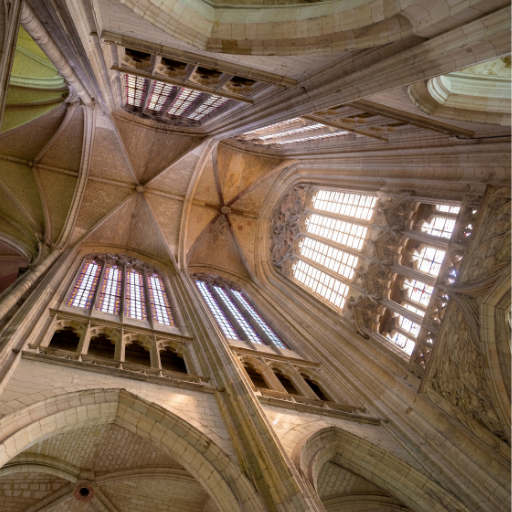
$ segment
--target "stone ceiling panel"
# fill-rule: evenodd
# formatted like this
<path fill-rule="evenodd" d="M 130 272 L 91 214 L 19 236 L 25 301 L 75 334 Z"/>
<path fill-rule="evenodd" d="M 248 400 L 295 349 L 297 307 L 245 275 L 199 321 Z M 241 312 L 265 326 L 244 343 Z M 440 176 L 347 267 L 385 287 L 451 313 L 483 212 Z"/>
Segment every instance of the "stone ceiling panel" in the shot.
<path fill-rule="evenodd" d="M 217 149 L 217 167 L 219 175 L 219 179 L 225 203 L 229 203 L 248 187 L 276 169 L 282 163 L 282 159 L 271 158 L 239 151 L 224 145 L 220 144 Z"/>
<path fill-rule="evenodd" d="M 168 245 L 173 255 L 177 256 L 179 240 L 183 205 L 183 201 L 174 200 L 154 193 L 146 192 L 145 195 L 158 223 Z"/>
<path fill-rule="evenodd" d="M 135 210 L 139 197 L 135 194 L 130 198 L 111 215 L 106 219 L 104 223 L 91 233 L 86 240 L 92 242 L 96 242 L 116 245 L 121 246 L 125 246 L 127 242 L 130 231 L 132 216 L 137 215 Z"/>
<path fill-rule="evenodd" d="M 38 168 L 37 172 L 39 176 L 41 184 L 43 196 L 49 212 L 52 231 L 52 241 L 57 242 L 65 224 L 74 193 L 77 182 L 77 178 L 59 172 L 51 171 L 46 169 Z"/>
<path fill-rule="evenodd" d="M 46 151 L 39 162 L 42 164 L 77 172 L 80 168 L 83 141 L 84 131 L 84 115 L 83 108 L 78 106 L 62 132 Z"/>
<path fill-rule="evenodd" d="M 0 136 L 0 155 L 5 155 L 30 161 L 39 153 L 50 140 L 61 124 L 65 116 L 67 107 L 66 105 L 62 105 L 43 116 L 21 127 L 5 133 Z"/>
<path fill-rule="evenodd" d="M 67 481 L 52 475 L 41 473 L 20 473 L 22 472 L 0 478 L 0 510 L 3 512 L 24 512 L 28 508 L 37 504 L 44 497 L 68 485 Z M 39 510 L 38 506 L 35 510 Z"/>
<path fill-rule="evenodd" d="M 212 273 L 215 273 L 214 269 L 223 269 L 230 273 L 238 275 L 244 278 L 250 278 L 248 270 L 232 233 L 225 215 L 220 215 L 219 219 L 214 223 L 205 229 L 197 239 L 189 254 L 189 267 L 201 265 L 200 266 L 212 267 Z M 216 251 L 211 251 L 214 246 Z"/>
<path fill-rule="evenodd" d="M 125 182 L 134 183 L 135 179 L 116 135 L 114 131 L 107 128 L 97 126 L 95 130 L 92 153 L 89 172 L 91 176 L 98 177 L 104 179 Z"/>
<path fill-rule="evenodd" d="M 25 213 L 11 196 L 4 190 L 0 183 L 0 216 L 5 215 L 8 220 L 12 220 L 20 224 L 20 226 L 30 233 L 33 233 L 33 228 L 30 223 Z"/>
<path fill-rule="evenodd" d="M 238 200 L 234 202 L 231 206 L 233 209 L 237 209 L 245 211 L 258 212 L 260 211 L 266 198 L 277 179 L 277 175 L 271 175 L 266 178 L 256 183 L 254 187 L 247 191 L 247 193 L 241 194 Z"/>
<path fill-rule="evenodd" d="M 194 200 L 220 206 L 220 201 L 218 193 L 213 164 L 213 155 L 210 155 L 207 161 L 197 184 L 194 195 Z"/>
<path fill-rule="evenodd" d="M 191 479 L 158 478 L 154 477 L 147 478 L 141 477 L 136 480 L 128 481 L 117 481 L 101 487 L 101 489 L 111 502 L 124 512 L 141 512 L 141 510 L 156 510 L 163 512 L 202 512 L 204 504 L 209 496 L 195 480 Z"/>
<path fill-rule="evenodd" d="M 76 223 L 76 227 L 83 233 L 94 226 L 101 219 L 130 195 L 134 194 L 134 190 L 127 187 L 91 180 L 90 179 L 87 183 Z"/>
<path fill-rule="evenodd" d="M 253 272 L 255 272 L 255 256 L 254 252 L 255 246 L 256 219 L 251 219 L 235 214 L 231 214 L 230 216 L 233 232 L 243 253 L 248 264 Z"/>
<path fill-rule="evenodd" d="M 0 180 L 9 190 L 18 202 L 31 218 L 37 230 L 42 234 L 44 223 L 44 217 L 39 190 L 33 171 L 26 165 L 20 163 L 3 160 L 0 160 Z"/>
<path fill-rule="evenodd" d="M 71 499 L 64 502 L 51 509 L 54 512 L 98 512 L 98 508 L 94 505 L 89 502 L 82 502 L 75 499 Z"/>
<path fill-rule="evenodd" d="M 116 123 L 124 143 L 126 149 L 130 156 L 134 169 L 137 178 L 141 183 L 145 183 L 168 166 L 179 157 L 184 154 L 197 144 L 200 140 L 194 137 L 176 134 L 167 130 L 160 130 L 152 129 L 123 120 L 117 118 Z"/>
<path fill-rule="evenodd" d="M 150 184 L 151 189 L 155 189 L 175 195 L 185 197 L 189 187 L 192 176 L 196 169 L 197 164 L 205 149 L 205 144 L 200 144 L 192 149 L 185 155 L 180 158 L 164 172 L 157 176 Z"/>
<path fill-rule="evenodd" d="M 126 468 L 172 468 L 181 469 L 182 467 L 169 456 L 150 442 L 116 425 L 108 425 L 103 434 L 101 439 L 98 439 L 98 446 L 94 468 L 95 472 L 100 473 L 105 473 Z"/>
<path fill-rule="evenodd" d="M 170 260 L 168 249 L 163 236 L 145 198 L 140 194 L 138 194 L 136 206 L 132 218 L 127 241 L 127 246 L 167 262 Z"/>
<path fill-rule="evenodd" d="M 215 217 L 219 215 L 219 212 L 213 209 L 193 204 L 190 210 L 186 244 L 186 254 L 188 252 L 198 237 L 201 233 Z"/>

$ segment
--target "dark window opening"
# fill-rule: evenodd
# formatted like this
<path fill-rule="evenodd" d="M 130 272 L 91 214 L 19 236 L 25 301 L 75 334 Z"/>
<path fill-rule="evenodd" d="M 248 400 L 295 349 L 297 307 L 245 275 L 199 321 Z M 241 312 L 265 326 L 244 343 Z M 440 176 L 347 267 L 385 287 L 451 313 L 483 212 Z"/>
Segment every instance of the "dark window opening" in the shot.
<path fill-rule="evenodd" d="M 252 382 L 256 388 L 269 389 L 271 389 L 270 388 L 260 372 L 248 365 L 247 366 L 246 364 L 245 369 Z"/>
<path fill-rule="evenodd" d="M 302 395 L 297 390 L 291 380 L 282 374 L 278 371 L 275 371 L 274 373 L 282 385 L 286 390 L 289 394 L 296 395 Z"/>
<path fill-rule="evenodd" d="M 132 343 L 126 347 L 125 352 L 125 361 L 129 363 L 137 364 L 145 366 L 150 366 L 150 356 L 149 352 L 142 346 L 136 343 Z"/>
<path fill-rule="evenodd" d="M 55 332 L 49 345 L 50 348 L 52 348 L 75 352 L 77 349 L 79 344 L 80 338 L 73 330 L 72 328 L 68 327 L 56 332 Z"/>
<path fill-rule="evenodd" d="M 320 400 L 325 401 L 330 401 L 330 400 L 325 394 L 322 390 L 319 385 L 314 382 L 307 377 L 303 375 L 302 377 L 303 377 L 305 381 Z"/>
<path fill-rule="evenodd" d="M 127 48 L 125 50 L 127 56 L 131 58 L 133 60 L 138 63 L 149 63 L 152 56 L 148 53 L 140 51 Z"/>
<path fill-rule="evenodd" d="M 182 357 L 170 349 L 167 349 L 160 352 L 160 358 L 162 369 L 182 373 L 188 373 L 184 360 Z"/>
<path fill-rule="evenodd" d="M 89 347 L 87 354 L 91 356 L 101 357 L 103 358 L 114 359 L 115 351 L 115 345 L 105 335 L 101 335 L 91 339 Z"/>

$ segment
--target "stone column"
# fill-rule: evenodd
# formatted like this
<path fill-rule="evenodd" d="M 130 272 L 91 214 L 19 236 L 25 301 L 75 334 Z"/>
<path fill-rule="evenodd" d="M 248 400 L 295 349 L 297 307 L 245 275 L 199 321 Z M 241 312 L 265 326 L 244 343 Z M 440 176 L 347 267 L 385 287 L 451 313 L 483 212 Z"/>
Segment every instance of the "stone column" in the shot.
<path fill-rule="evenodd" d="M 6 6 L 4 2 L 4 12 L 0 14 L 3 18 L 3 25 L 6 33 L 0 34 L 0 40 L 4 43 L 0 48 L 0 127 L 2 122 L 12 65 L 14 58 L 20 19 L 22 0 L 13 0 Z M 9 11 L 5 8 L 9 6 Z"/>
<path fill-rule="evenodd" d="M 0 321 L 2 321 L 9 312 L 21 298 L 52 265 L 61 254 L 61 250 L 54 250 L 38 265 L 29 272 L 23 276 L 21 281 L 0 301 Z"/>

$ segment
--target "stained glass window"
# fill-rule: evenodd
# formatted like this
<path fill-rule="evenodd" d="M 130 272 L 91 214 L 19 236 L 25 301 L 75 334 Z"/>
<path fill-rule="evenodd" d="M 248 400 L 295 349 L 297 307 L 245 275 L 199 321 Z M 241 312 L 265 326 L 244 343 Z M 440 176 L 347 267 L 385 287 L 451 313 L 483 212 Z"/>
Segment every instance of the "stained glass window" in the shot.
<path fill-rule="evenodd" d="M 233 293 L 237 298 L 244 306 L 248 312 L 252 317 L 258 324 L 265 333 L 272 341 L 276 346 L 282 349 L 287 349 L 287 347 L 282 341 L 279 337 L 268 324 L 259 314 L 241 292 L 234 290 L 232 290 Z"/>
<path fill-rule="evenodd" d="M 423 316 L 425 315 L 425 311 L 417 307 L 410 304 L 405 304 L 404 307 L 408 310 L 413 312 L 421 316 Z"/>
<path fill-rule="evenodd" d="M 449 213 L 458 214 L 460 210 L 460 207 L 451 206 L 447 205 L 436 205 L 436 210 L 440 211 L 441 212 Z"/>
<path fill-rule="evenodd" d="M 231 339 L 240 340 L 240 337 L 226 315 L 209 289 L 206 283 L 202 281 L 195 281 L 203 297 L 221 329 L 226 337 Z"/>
<path fill-rule="evenodd" d="M 156 274 L 147 275 L 148 286 L 153 319 L 156 323 L 172 326 L 174 325 L 171 309 L 162 279 Z"/>
<path fill-rule="evenodd" d="M 182 88 L 180 92 L 169 109 L 167 114 L 171 116 L 182 116 L 192 105 L 201 95 L 203 93 L 185 88 Z"/>
<path fill-rule="evenodd" d="M 139 77 L 127 74 L 125 74 L 125 86 L 126 90 L 127 104 L 133 106 L 138 107 L 142 106 L 142 102 L 146 85 L 146 82 L 144 78 Z"/>
<path fill-rule="evenodd" d="M 207 100 L 192 113 L 188 117 L 188 119 L 196 120 L 200 120 L 226 104 L 230 100 L 227 98 L 225 98 L 214 95 L 210 95 Z"/>
<path fill-rule="evenodd" d="M 418 263 L 417 269 L 421 271 L 425 272 L 434 276 L 438 276 L 445 254 L 445 251 L 440 250 L 432 247 L 423 247 L 417 252 L 413 255 Z"/>
<path fill-rule="evenodd" d="M 370 220 L 373 214 L 373 210 L 377 201 L 377 197 L 373 196 L 324 190 L 319 190 L 312 200 L 314 209 L 330 212 L 356 218 L 363 220 Z"/>
<path fill-rule="evenodd" d="M 455 225 L 455 220 L 444 217 L 437 216 L 432 218 L 429 224 L 425 223 L 421 228 L 421 231 L 434 236 L 446 238 L 451 238 Z"/>
<path fill-rule="evenodd" d="M 96 261 L 92 260 L 85 263 L 82 269 L 79 277 L 76 282 L 68 303 L 69 306 L 84 308 L 90 308 L 102 267 L 98 265 Z"/>
<path fill-rule="evenodd" d="M 350 288 L 338 280 L 303 261 L 299 259 L 293 266 L 293 277 L 302 283 L 307 287 L 339 308 L 343 307 Z"/>
<path fill-rule="evenodd" d="M 140 273 L 133 269 L 131 269 L 127 272 L 126 287 L 126 313 L 127 317 L 142 320 L 147 320 L 145 301 L 143 277 Z"/>
<path fill-rule="evenodd" d="M 122 271 L 115 265 L 106 267 L 103 281 L 102 283 L 100 295 L 98 300 L 97 309 L 102 312 L 112 314 L 119 314 L 122 280 Z"/>
<path fill-rule="evenodd" d="M 153 86 L 149 100 L 147 109 L 157 112 L 161 111 L 165 103 L 175 88 L 175 86 L 161 82 L 155 80 Z"/>
<path fill-rule="evenodd" d="M 215 289 L 220 296 L 224 305 L 225 305 L 243 330 L 248 339 L 252 342 L 260 344 L 265 344 L 259 335 L 253 327 L 247 320 L 239 309 L 226 292 L 220 287 L 214 286 Z"/>
<path fill-rule="evenodd" d="M 330 246 L 319 241 L 306 237 L 300 242 L 299 249 L 300 255 L 305 257 L 349 279 L 353 278 L 358 261 L 358 257 Z"/>
<path fill-rule="evenodd" d="M 405 352 L 409 355 L 411 355 L 414 349 L 415 344 L 416 343 L 403 334 L 397 331 L 393 336 L 387 336 L 392 341 L 398 346 Z"/>
<path fill-rule="evenodd" d="M 367 235 L 367 228 L 363 226 L 340 220 L 316 214 L 311 214 L 306 221 L 307 228 L 307 232 L 323 237 L 340 244 L 359 250 L 361 250 L 365 239 Z"/>
<path fill-rule="evenodd" d="M 422 282 L 415 280 L 405 280 L 404 284 L 409 293 L 409 297 L 411 300 L 426 306 L 428 305 L 432 295 L 433 291 L 433 287 L 426 284 Z"/>

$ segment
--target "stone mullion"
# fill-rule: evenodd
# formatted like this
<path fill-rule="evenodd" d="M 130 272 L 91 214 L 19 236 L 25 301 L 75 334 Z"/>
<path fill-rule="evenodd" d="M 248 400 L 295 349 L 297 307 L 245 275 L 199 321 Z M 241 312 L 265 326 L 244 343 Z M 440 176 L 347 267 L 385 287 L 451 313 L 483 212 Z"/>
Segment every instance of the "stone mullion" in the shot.
<path fill-rule="evenodd" d="M 397 303 L 391 300 L 387 299 L 381 299 L 380 303 L 385 307 L 397 313 L 415 323 L 421 326 L 423 322 L 423 317 L 411 311 Z"/>
<path fill-rule="evenodd" d="M 252 349 L 256 350 L 255 346 L 248 337 L 245 332 L 243 328 L 235 317 L 224 303 L 222 298 L 215 288 L 208 283 L 207 285 L 212 293 L 216 299 L 219 306 L 223 311 L 230 321 L 237 332 L 241 339 L 249 345 Z"/>
<path fill-rule="evenodd" d="M 87 324 L 80 337 L 79 343 L 76 352 L 82 355 L 86 354 L 88 350 L 90 344 L 91 334 L 91 323 L 90 319 L 87 323 Z"/>
<path fill-rule="evenodd" d="M 145 82 L 145 89 L 141 105 L 142 112 L 146 112 L 151 96 L 152 91 L 155 80 L 150 79 L 146 79 Z"/>
<path fill-rule="evenodd" d="M 301 232 L 297 238 L 299 239 L 303 237 L 308 237 L 312 239 L 316 240 L 332 247 L 368 261 L 375 259 L 369 255 L 355 249 L 333 241 L 329 239 L 310 233 Z"/>
<path fill-rule="evenodd" d="M 276 346 L 271 339 L 265 332 L 261 327 L 258 322 L 254 319 L 250 313 L 244 305 L 229 288 L 225 289 L 242 314 L 246 319 L 252 326 L 260 336 L 266 345 L 274 349 L 277 353 L 281 354 L 281 350 Z"/>
<path fill-rule="evenodd" d="M 366 294 L 366 290 L 358 286 L 352 281 L 341 275 L 317 263 L 310 259 L 300 256 L 295 255 L 295 258 L 303 261 L 309 265 L 316 268 L 321 271 L 348 286 L 356 291 L 361 294 Z"/>
<path fill-rule="evenodd" d="M 298 391 L 302 392 L 304 396 L 312 399 L 319 400 L 320 399 L 309 386 L 297 370 L 291 363 L 287 362 L 286 365 L 290 372 L 294 376 L 294 380 L 292 382 L 298 386 Z"/>
<path fill-rule="evenodd" d="M 408 267 L 403 266 L 399 264 L 395 264 L 390 266 L 391 271 L 395 272 L 403 276 L 408 279 L 412 279 L 417 280 L 426 284 L 433 287 L 436 283 L 437 278 L 436 277 Z"/>
<path fill-rule="evenodd" d="M 317 210 L 310 208 L 305 208 L 304 213 L 305 211 L 306 217 L 313 214 L 316 214 L 320 216 L 328 217 L 333 219 L 347 222 L 365 227 L 369 229 L 379 226 L 376 222 L 362 220 L 360 219 L 331 212 L 321 210 Z"/>
<path fill-rule="evenodd" d="M 121 289 L 120 306 L 119 311 L 119 315 L 121 323 L 124 323 L 125 319 L 126 311 L 126 292 L 128 275 L 127 272 L 127 266 L 125 262 L 123 265 L 123 272 Z"/>
<path fill-rule="evenodd" d="M 266 361 L 263 357 L 258 357 L 259 361 L 260 361 L 264 368 L 262 375 L 273 390 L 287 394 L 288 392 L 281 383 L 275 374 L 272 368 Z"/>
<path fill-rule="evenodd" d="M 161 111 L 159 113 L 160 117 L 161 117 L 165 116 L 182 89 L 182 87 L 174 87 L 176 88 L 172 91 L 167 100 L 162 107 Z"/>
<path fill-rule="evenodd" d="M 151 368 L 162 369 L 160 355 L 156 339 L 156 335 L 154 334 L 147 339 L 150 340 L 150 362 Z"/>
<path fill-rule="evenodd" d="M 149 285 L 148 284 L 148 273 L 147 269 L 143 269 L 143 281 L 144 299 L 144 303 L 146 310 L 147 321 L 149 322 L 151 329 L 155 329 L 153 317 L 153 313 L 151 305 Z"/>
<path fill-rule="evenodd" d="M 183 113 L 183 115 L 187 118 L 194 112 L 202 105 L 205 103 L 210 96 L 210 94 L 206 93 L 203 94 L 203 95 L 194 102 L 188 110 Z"/>
<path fill-rule="evenodd" d="M 450 239 L 434 236 L 423 232 L 412 230 L 403 230 L 401 233 L 406 237 L 413 240 L 417 241 L 427 246 L 442 250 L 447 251 L 450 244 Z M 454 245 L 460 245 L 458 244 L 451 244 Z"/>
<path fill-rule="evenodd" d="M 104 260 L 102 263 L 102 267 L 93 296 L 89 310 L 89 316 L 91 316 L 92 315 L 97 304 L 98 299 L 105 275 L 107 263 Z"/>

